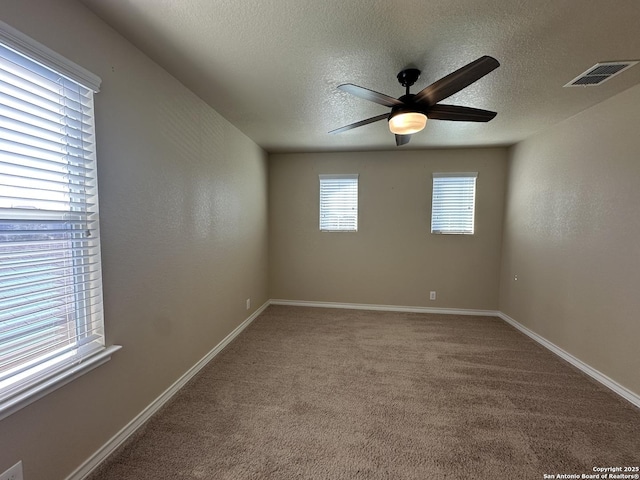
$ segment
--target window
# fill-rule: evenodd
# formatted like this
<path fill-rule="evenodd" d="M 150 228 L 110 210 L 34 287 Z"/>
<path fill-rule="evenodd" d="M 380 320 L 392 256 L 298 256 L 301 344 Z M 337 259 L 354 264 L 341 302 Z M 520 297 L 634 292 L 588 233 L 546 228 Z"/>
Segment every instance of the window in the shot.
<path fill-rule="evenodd" d="M 93 104 L 93 89 L 97 90 L 97 84 L 86 86 L 73 77 L 86 77 L 90 74 L 4 24 L 0 24 L 0 197 L 0 415 L 5 416 L 87 370 L 107 360 L 114 348 L 105 349 L 102 310 L 102 298 Z M 64 75 L 50 68 L 50 64 L 61 65 Z M 78 70 L 78 75 L 70 76 L 68 71 Z"/>
<path fill-rule="evenodd" d="M 319 175 L 320 185 L 320 230 L 331 232 L 341 231 L 356 232 L 358 225 L 358 174 L 350 174 L 348 175 Z"/>
<path fill-rule="evenodd" d="M 475 194 L 477 173 L 433 173 L 432 213 L 431 222 L 431 233 L 442 234 L 474 234 L 474 226 Z"/>

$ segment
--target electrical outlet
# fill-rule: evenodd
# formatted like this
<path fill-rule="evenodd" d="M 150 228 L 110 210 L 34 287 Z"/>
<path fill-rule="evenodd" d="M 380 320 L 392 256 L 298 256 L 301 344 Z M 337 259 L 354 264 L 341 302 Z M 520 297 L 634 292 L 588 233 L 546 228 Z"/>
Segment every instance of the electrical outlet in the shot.
<path fill-rule="evenodd" d="M 23 476 L 22 463 L 20 460 L 19 462 L 9 469 L 0 475 L 0 480 L 23 480 Z"/>
<path fill-rule="evenodd" d="M 248 311 L 251 307 L 251 300 L 249 297 L 246 301 L 246 308 Z M 0 480 L 2 480 L 1 478 Z"/>
<path fill-rule="evenodd" d="M 436 291 L 430 291 L 430 300 L 436 300 Z"/>

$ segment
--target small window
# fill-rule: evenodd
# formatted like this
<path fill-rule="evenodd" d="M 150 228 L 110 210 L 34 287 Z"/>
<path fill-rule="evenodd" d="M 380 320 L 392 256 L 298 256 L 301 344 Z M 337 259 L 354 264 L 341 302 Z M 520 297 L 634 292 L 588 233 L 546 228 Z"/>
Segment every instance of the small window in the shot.
<path fill-rule="evenodd" d="M 358 174 L 349 174 L 347 175 L 319 175 L 320 187 L 320 230 L 331 232 L 341 231 L 356 232 L 358 225 Z"/>
<path fill-rule="evenodd" d="M 432 213 L 431 222 L 431 233 L 440 234 L 474 234 L 475 196 L 477 173 L 433 173 Z"/>

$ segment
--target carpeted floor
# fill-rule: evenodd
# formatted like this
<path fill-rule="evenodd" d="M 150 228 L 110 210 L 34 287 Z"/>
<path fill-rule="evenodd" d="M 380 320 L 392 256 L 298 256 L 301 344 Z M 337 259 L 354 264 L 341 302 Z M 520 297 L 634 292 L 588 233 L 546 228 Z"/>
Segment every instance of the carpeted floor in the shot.
<path fill-rule="evenodd" d="M 271 306 L 193 380 L 123 448 L 97 470 L 90 480 L 262 479 L 543 479 L 545 474 L 593 474 L 593 467 L 640 466 L 640 411 L 590 379 L 497 318 Z"/>

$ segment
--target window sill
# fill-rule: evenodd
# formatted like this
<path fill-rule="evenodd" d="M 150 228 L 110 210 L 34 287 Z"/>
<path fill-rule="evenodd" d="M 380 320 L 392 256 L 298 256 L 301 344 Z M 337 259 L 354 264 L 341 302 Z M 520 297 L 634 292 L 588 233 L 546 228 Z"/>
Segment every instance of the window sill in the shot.
<path fill-rule="evenodd" d="M 113 345 L 102 350 L 79 364 L 66 369 L 48 378 L 44 381 L 18 394 L 7 399 L 0 404 L 0 421 L 28 405 L 54 391 L 75 379 L 94 369 L 110 360 L 113 353 L 114 353 L 123 347 L 117 345 Z"/>

